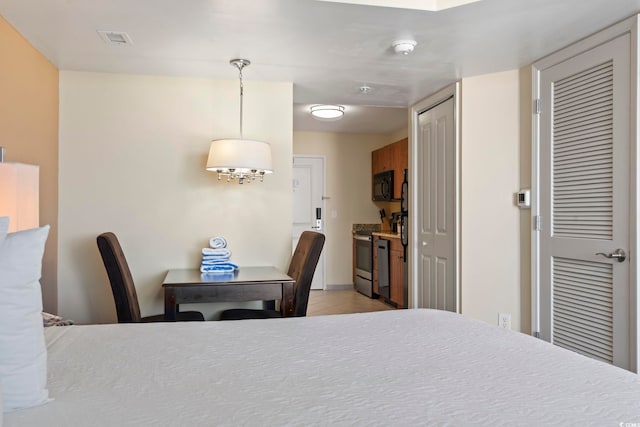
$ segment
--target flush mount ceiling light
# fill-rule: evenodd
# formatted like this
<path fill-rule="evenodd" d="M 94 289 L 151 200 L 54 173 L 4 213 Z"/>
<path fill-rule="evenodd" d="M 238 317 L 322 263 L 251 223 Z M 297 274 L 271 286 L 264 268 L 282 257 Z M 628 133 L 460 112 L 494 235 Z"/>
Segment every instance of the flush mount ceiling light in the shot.
<path fill-rule="evenodd" d="M 396 54 L 400 54 L 407 55 L 412 52 L 417 44 L 416 40 L 410 40 L 397 40 L 392 43 L 392 46 Z"/>
<path fill-rule="evenodd" d="M 319 120 L 337 120 L 341 118 L 344 114 L 344 107 L 339 105 L 315 105 L 310 107 L 311 115 L 315 118 Z"/>
<path fill-rule="evenodd" d="M 206 169 L 218 173 L 218 181 L 225 175 L 228 182 L 237 178 L 239 184 L 243 184 L 245 180 L 250 183 L 258 177 L 262 183 L 265 174 L 272 174 L 272 162 L 271 151 L 269 143 L 262 141 L 243 139 L 243 90 L 242 71 L 244 67 L 250 65 L 250 61 L 245 59 L 232 59 L 229 63 L 238 69 L 240 84 L 240 139 L 229 139 L 213 140 L 211 144 Z"/>

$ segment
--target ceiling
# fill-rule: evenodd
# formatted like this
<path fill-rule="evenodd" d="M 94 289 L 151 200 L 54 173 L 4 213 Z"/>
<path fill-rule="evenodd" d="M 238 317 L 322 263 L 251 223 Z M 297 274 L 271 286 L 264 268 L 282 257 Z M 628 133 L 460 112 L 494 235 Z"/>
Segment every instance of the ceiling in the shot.
<path fill-rule="evenodd" d="M 61 70 L 72 70 L 235 79 L 238 72 L 229 65 L 229 60 L 238 57 L 250 59 L 253 64 L 244 70 L 245 80 L 290 81 L 294 84 L 294 129 L 347 132 L 387 133 L 407 126 L 406 107 L 459 78 L 521 67 L 594 32 L 640 11 L 640 0 L 484 0 L 436 12 L 329 1 L 302 0 L 0 0 L 0 14 Z M 345 106 L 346 116 L 340 121 L 321 122 L 308 118 L 308 106 L 319 103 L 337 103 Z M 96 30 L 125 31 L 133 43 L 128 46 L 107 45 Z M 396 55 L 391 45 L 396 39 L 414 39 L 418 44 L 411 55 Z M 368 86 L 372 89 L 363 94 L 360 86 Z M 391 0 L 375 0 L 376 5 Z"/>

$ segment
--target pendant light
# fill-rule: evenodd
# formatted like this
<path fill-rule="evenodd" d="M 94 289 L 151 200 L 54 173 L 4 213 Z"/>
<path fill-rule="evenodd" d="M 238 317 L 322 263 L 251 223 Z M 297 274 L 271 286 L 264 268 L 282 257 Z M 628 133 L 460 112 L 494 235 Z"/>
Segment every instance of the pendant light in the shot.
<path fill-rule="evenodd" d="M 218 172 L 218 181 L 227 176 L 227 182 L 237 179 L 239 184 L 243 184 L 245 180 L 249 183 L 259 178 L 262 183 L 265 174 L 272 174 L 272 162 L 270 144 L 263 141 L 243 139 L 243 76 L 241 71 L 251 63 L 246 59 L 231 59 L 230 64 L 238 69 L 240 85 L 240 139 L 220 139 L 211 141 L 206 170 Z"/>

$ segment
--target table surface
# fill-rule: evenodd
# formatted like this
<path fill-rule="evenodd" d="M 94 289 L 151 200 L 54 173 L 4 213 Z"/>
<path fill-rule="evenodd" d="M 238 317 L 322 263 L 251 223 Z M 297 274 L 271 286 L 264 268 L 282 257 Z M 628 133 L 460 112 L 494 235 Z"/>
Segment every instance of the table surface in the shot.
<path fill-rule="evenodd" d="M 294 279 L 283 272 L 274 267 L 268 266 L 258 266 L 256 267 L 241 267 L 233 273 L 201 273 L 199 269 L 175 269 L 169 270 L 163 282 L 163 287 L 171 286 L 208 285 L 233 285 L 252 284 L 264 282 L 274 283 L 275 282 L 294 282 Z"/>

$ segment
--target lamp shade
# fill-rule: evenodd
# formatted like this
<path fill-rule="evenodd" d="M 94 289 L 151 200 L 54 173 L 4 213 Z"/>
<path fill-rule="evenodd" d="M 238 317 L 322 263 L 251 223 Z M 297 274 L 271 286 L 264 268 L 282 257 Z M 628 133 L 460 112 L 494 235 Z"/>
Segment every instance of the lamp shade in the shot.
<path fill-rule="evenodd" d="M 10 218 L 9 223 L 9 232 L 34 228 L 39 226 L 39 166 L 16 163 L 8 163 L 0 162 L 0 216 L 7 216 Z"/>
<path fill-rule="evenodd" d="M 221 139 L 211 141 L 206 170 L 213 171 L 228 171 L 233 170 L 237 173 L 249 173 L 253 171 L 263 172 L 268 174 L 273 172 L 270 144 L 266 142 L 262 141 L 242 139 Z"/>

